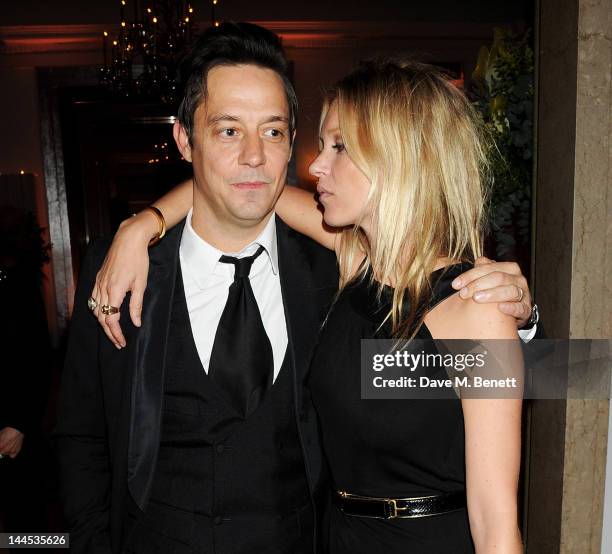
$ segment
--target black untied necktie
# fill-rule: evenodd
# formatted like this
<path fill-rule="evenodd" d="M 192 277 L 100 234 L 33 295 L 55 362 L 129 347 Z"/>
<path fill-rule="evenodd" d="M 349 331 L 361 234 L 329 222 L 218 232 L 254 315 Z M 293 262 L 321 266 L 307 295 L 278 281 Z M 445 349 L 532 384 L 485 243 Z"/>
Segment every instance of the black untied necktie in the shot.
<path fill-rule="evenodd" d="M 211 354 L 208 376 L 224 390 L 235 409 L 245 418 L 252 414 L 262 401 L 268 388 L 272 385 L 273 369 L 273 353 L 249 279 L 249 274 L 254 260 L 265 250 L 261 245 L 256 253 L 250 257 L 238 258 L 222 255 L 219 261 L 223 263 L 232 263 L 235 267 L 234 282 L 230 285 L 227 301 L 219 322 Z"/>

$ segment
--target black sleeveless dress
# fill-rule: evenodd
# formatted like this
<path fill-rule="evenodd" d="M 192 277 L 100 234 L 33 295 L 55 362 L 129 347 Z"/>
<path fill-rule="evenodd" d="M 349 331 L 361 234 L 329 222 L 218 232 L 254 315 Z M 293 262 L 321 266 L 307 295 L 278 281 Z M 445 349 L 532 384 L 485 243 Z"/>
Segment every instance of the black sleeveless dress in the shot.
<path fill-rule="evenodd" d="M 376 301 L 376 287 L 370 286 L 367 278 L 346 288 L 336 301 L 321 332 L 311 368 L 310 383 L 313 400 L 321 424 L 323 444 L 335 489 L 356 494 L 375 497 L 411 497 L 465 490 L 464 424 L 460 399 L 361 400 L 360 338 L 391 338 L 389 327 L 377 330 L 391 302 L 393 289 L 386 287 L 381 300 Z M 345 515 L 334 505 L 330 513 L 328 542 L 330 554 L 391 553 L 412 554 L 461 554 L 474 552 L 466 509 L 423 518 L 382 520 Z M 434 297 L 430 308 L 456 292 L 450 284 L 455 277 L 471 268 L 472 264 L 454 264 L 431 274 Z M 415 338 L 432 339 L 429 329 L 423 324 Z"/>

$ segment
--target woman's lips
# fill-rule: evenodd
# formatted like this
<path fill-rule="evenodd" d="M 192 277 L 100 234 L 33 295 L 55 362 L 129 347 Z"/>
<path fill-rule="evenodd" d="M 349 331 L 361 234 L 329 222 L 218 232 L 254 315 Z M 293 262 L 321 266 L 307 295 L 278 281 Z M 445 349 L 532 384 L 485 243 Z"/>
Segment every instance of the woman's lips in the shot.
<path fill-rule="evenodd" d="M 332 196 L 332 195 L 333 194 L 326 190 L 321 188 L 317 188 L 318 196 L 319 201 L 322 201 Z"/>

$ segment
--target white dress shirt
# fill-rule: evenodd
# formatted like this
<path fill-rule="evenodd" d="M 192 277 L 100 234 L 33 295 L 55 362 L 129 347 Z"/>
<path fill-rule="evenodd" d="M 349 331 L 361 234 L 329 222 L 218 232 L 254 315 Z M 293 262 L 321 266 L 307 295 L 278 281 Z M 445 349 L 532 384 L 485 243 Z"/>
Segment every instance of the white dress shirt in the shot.
<path fill-rule="evenodd" d="M 192 210 L 187 216 L 181 240 L 179 255 L 188 312 L 195 344 L 204 370 L 208 373 L 210 359 L 217 328 L 229 294 L 229 287 L 233 283 L 235 265 L 219 262 L 219 258 L 224 254 L 240 258 L 253 255 L 260 245 L 266 250 L 253 262 L 249 277 L 266 333 L 271 343 L 274 363 L 274 381 L 279 374 L 288 344 L 288 339 L 279 274 L 275 214 L 273 213 L 261 234 L 239 253 L 228 253 L 220 251 L 202 239 L 192 228 Z"/>
<path fill-rule="evenodd" d="M 521 340 L 526 343 L 533 339 L 537 331 L 537 324 L 535 324 L 531 329 L 525 330 L 518 330 L 518 333 Z"/>

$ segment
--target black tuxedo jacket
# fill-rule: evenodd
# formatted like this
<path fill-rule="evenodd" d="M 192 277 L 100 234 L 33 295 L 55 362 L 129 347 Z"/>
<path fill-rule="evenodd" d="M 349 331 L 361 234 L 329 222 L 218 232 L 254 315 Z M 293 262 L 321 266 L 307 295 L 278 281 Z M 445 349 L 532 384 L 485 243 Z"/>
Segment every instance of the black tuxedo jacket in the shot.
<path fill-rule="evenodd" d="M 134 327 L 130 321 L 126 301 L 121 308 L 121 320 L 127 343 L 127 348 L 118 351 L 106 337 L 87 307 L 87 300 L 108 247 L 109 241 L 100 241 L 91 246 L 83 264 L 76 296 L 58 410 L 58 423 L 54 434 L 60 469 L 62 499 L 71 534 L 72 551 L 76 553 L 120 553 L 130 526 L 127 515 L 129 507 L 145 508 L 151 488 L 159 444 L 166 344 L 183 223 L 171 230 L 161 242 L 150 250 L 150 272 L 144 299 L 141 329 Z M 323 473 L 316 421 L 304 383 L 319 327 L 337 287 L 338 273 L 334 254 L 290 229 L 277 216 L 277 232 L 280 278 L 289 339 L 288 353 L 295 378 L 294 397 L 302 444 L 306 452 L 307 472 L 312 495 L 318 490 Z"/>

